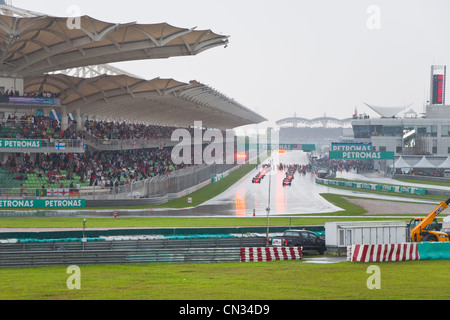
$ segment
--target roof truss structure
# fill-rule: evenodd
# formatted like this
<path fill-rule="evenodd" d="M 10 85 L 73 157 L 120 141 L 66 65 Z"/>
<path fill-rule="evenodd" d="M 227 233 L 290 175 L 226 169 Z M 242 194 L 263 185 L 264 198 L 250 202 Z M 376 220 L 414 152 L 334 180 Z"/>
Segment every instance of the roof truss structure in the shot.
<path fill-rule="evenodd" d="M 74 18 L 46 16 L 24 17 L 0 15 L 0 68 L 2 76 L 21 77 L 46 73 L 63 69 L 78 67 L 133 60 L 150 59 L 158 59 L 179 56 L 195 55 L 205 50 L 218 46 L 225 46 L 228 42 L 228 36 L 219 35 L 209 30 L 199 30 L 175 27 L 166 23 L 152 24 L 140 24 L 133 22 L 124 24 L 104 22 L 88 16 L 77 17 L 78 21 L 75 28 L 70 20 Z"/>
<path fill-rule="evenodd" d="M 227 45 L 229 37 L 217 34 L 209 30 L 196 30 L 196 28 L 179 28 L 166 23 L 152 24 L 140 24 L 133 22 L 123 24 L 101 21 L 88 16 L 74 17 L 54 17 L 0 4 L 0 43 L 0 76 L 24 78 L 24 93 L 43 92 L 59 93 L 62 112 L 92 116 L 96 118 L 164 125 L 191 126 L 196 121 L 201 121 L 205 127 L 225 129 L 267 121 L 263 117 L 213 89 L 196 81 L 184 83 L 171 79 L 159 79 L 145 80 L 106 64 L 117 62 L 146 59 L 159 59 L 180 56 L 194 55 L 214 47 Z"/>
<path fill-rule="evenodd" d="M 67 113 L 77 113 L 111 119 L 120 119 L 132 122 L 144 122 L 162 125 L 177 125 L 185 127 L 193 125 L 195 121 L 201 121 L 205 127 L 225 129 L 266 121 L 266 119 L 249 109 L 211 88 L 196 81 L 185 83 L 170 79 L 157 78 L 150 80 L 145 80 L 125 75 L 103 75 L 91 78 L 79 78 L 62 74 L 49 74 L 41 76 L 27 77 L 24 84 L 24 91 L 29 93 L 42 91 L 47 92 L 59 93 L 61 102 Z"/>
<path fill-rule="evenodd" d="M 351 127 L 351 118 L 344 119 L 340 119 L 329 117 L 321 117 L 312 119 L 308 119 L 294 116 L 294 117 L 285 118 L 279 120 L 275 123 L 280 126 L 287 125 L 291 125 L 295 127 L 314 127 L 318 126 L 325 127 Z"/>

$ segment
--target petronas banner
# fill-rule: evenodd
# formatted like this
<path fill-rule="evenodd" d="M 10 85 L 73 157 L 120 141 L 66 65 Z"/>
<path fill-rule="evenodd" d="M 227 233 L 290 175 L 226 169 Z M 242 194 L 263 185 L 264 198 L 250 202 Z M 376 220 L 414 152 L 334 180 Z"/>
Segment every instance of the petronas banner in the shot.
<path fill-rule="evenodd" d="M 41 140 L 26 140 L 6 139 L 0 139 L 0 148 L 28 148 L 39 149 L 42 147 Z"/>
<path fill-rule="evenodd" d="M 378 151 L 329 151 L 329 159 L 350 160 L 394 160 L 394 152 Z"/>
<path fill-rule="evenodd" d="M 85 207 L 85 199 L 35 199 L 31 200 L 25 199 L 0 199 L 0 208 L 13 209 L 41 208 L 80 208 Z"/>

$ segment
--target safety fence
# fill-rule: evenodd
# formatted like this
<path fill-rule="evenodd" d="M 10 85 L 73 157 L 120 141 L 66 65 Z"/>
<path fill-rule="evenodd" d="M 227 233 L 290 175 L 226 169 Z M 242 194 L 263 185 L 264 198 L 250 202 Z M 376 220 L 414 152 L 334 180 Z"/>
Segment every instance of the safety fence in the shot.
<path fill-rule="evenodd" d="M 253 260 L 249 260 L 241 253 L 254 249 L 250 248 L 235 247 L 237 248 L 195 248 L 173 249 L 134 250 L 98 251 L 73 251 L 51 252 L 24 252 L 0 253 L 0 268 L 17 267 L 34 267 L 55 266 L 84 265 L 125 264 L 152 263 L 191 263 L 246 262 L 253 261 L 257 262 L 281 260 L 302 260 L 301 248 L 296 249 L 299 253 L 288 255 L 275 252 L 281 248 L 274 248 L 275 253 Z"/>
<path fill-rule="evenodd" d="M 154 195 L 176 194 L 197 185 L 204 183 L 208 183 L 212 181 L 213 176 L 221 174 L 239 166 L 235 164 L 214 164 L 210 165 L 204 164 L 186 168 L 182 170 L 173 172 L 169 175 L 163 175 L 154 177 L 147 181 L 144 188 L 144 195 L 147 197 Z"/>
<path fill-rule="evenodd" d="M 397 261 L 431 260 L 437 260 L 450 259 L 450 243 L 438 242 L 422 242 L 420 243 L 385 244 L 369 245 L 356 245 L 348 246 L 347 251 L 347 261 L 358 262 L 374 262 Z"/>
<path fill-rule="evenodd" d="M 215 235 L 190 236 L 186 235 L 182 236 L 166 236 L 158 238 L 150 236 L 95 237 L 79 238 L 41 239 L 11 239 L 3 240 L 0 244 L 0 253 L 11 252 L 28 252 L 35 251 L 48 252 L 55 251 L 59 252 L 66 251 L 75 251 L 79 250 L 90 251 L 102 250 L 104 251 L 125 250 L 138 250 L 161 249 L 208 248 L 243 247 L 248 246 L 265 246 L 266 241 L 265 237 L 238 237 L 229 235 L 225 236 Z M 130 240 L 140 238 L 144 240 Z"/>
<path fill-rule="evenodd" d="M 398 186 L 377 184 L 361 183 L 349 181 L 333 180 L 318 178 L 315 179 L 316 183 L 319 184 L 334 186 L 347 187 L 351 188 L 378 191 L 384 191 L 396 193 L 403 193 L 424 195 L 427 193 L 427 189 L 421 188 L 402 186 Z"/>
<path fill-rule="evenodd" d="M 239 262 L 239 248 L 188 248 L 184 249 L 164 249 L 142 250 L 116 250 L 112 251 L 108 250 L 78 251 L 42 252 L 24 252 L 0 253 L 0 268 L 15 267 L 37 267 L 46 266 L 93 265 L 141 263 L 162 262 L 168 263 L 183 262 L 189 263 L 204 262 Z"/>
<path fill-rule="evenodd" d="M 152 177 L 144 180 L 132 181 L 127 184 L 119 184 L 115 179 L 109 187 L 102 186 L 84 186 L 78 191 L 69 188 L 45 189 L 33 189 L 6 188 L 0 189 L 0 195 L 2 199 L 12 200 L 17 202 L 17 206 L 3 206 L 1 207 L 15 209 L 37 207 L 25 204 L 21 205 L 23 201 L 42 200 L 81 200 L 83 201 L 88 200 L 95 206 L 103 206 L 103 204 L 95 203 L 91 201 L 134 200 L 139 200 L 143 199 L 152 202 L 148 205 L 156 205 L 164 203 L 169 200 L 178 198 L 195 191 L 209 183 L 218 181 L 218 177 L 224 177 L 233 170 L 239 168 L 239 165 L 216 164 L 210 165 L 204 164 L 183 169 L 166 174 Z M 65 208 L 80 207 L 78 206 L 64 206 Z M 41 192 L 45 190 L 45 194 Z"/>
<path fill-rule="evenodd" d="M 281 260 L 302 260 L 302 247 L 265 247 L 265 237 L 235 237 L 231 236 L 223 237 L 214 237 L 179 239 L 172 239 L 168 238 L 147 240 L 118 240 L 110 241 L 100 238 L 87 238 L 83 240 L 78 238 L 54 240 L 50 239 L 39 241 L 32 239 L 10 243 L 4 241 L 0 245 L 0 268 L 17 267 L 31 267 L 69 265 L 116 264 L 161 262 L 172 263 L 176 262 L 195 263 L 234 262 L 259 262 Z"/>
<path fill-rule="evenodd" d="M 217 175 L 224 174 L 231 170 L 238 168 L 238 165 L 226 164 L 205 164 L 201 165 L 197 165 L 172 172 L 170 174 L 158 175 L 144 180 L 136 181 L 123 185 L 116 184 L 116 181 L 113 181 L 111 187 L 94 186 L 81 188 L 79 197 L 91 200 L 108 200 L 131 199 L 151 198 L 160 197 L 165 197 L 169 199 L 174 199 L 184 195 L 188 192 L 193 192 L 197 186 L 200 187 L 212 182 L 212 178 Z"/>

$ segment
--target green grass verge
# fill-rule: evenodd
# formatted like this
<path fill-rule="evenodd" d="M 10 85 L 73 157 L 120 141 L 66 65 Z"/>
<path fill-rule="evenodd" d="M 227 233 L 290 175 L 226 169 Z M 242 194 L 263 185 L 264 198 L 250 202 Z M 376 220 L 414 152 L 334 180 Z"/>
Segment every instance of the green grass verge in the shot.
<path fill-rule="evenodd" d="M 120 217 L 120 214 L 117 218 L 87 218 L 86 228 L 130 228 L 139 227 L 143 228 L 150 227 L 158 228 L 183 227 L 234 227 L 267 226 L 267 217 L 156 217 Z M 269 216 L 269 226 L 291 226 L 322 225 L 326 222 L 337 221 L 350 221 L 361 220 L 360 216 L 368 212 L 363 208 L 354 204 L 345 199 L 351 197 L 334 194 L 321 194 L 325 199 L 344 210 L 326 214 L 327 217 L 323 217 L 324 214 L 309 214 L 307 218 L 301 215 L 293 216 Z M 62 218 L 56 217 L 48 217 L 44 218 L 0 218 L 0 228 L 80 228 L 83 224 L 83 218 L 75 217 Z M 366 221 L 374 220 L 387 219 L 385 217 L 369 216 L 365 216 Z M 398 219 L 396 216 L 391 219 Z"/>
<path fill-rule="evenodd" d="M 110 219 L 100 218 L 86 218 L 86 230 L 98 228 L 184 228 L 245 227 L 263 227 L 267 226 L 267 218 L 257 217 L 221 218 L 155 218 L 151 217 L 145 218 L 127 218 Z M 22 228 L 26 229 L 37 228 L 61 228 L 80 229 L 83 225 L 83 218 L 55 218 L 31 219 L 1 218 L 0 228 Z M 362 219 L 355 216 L 343 217 L 338 216 L 334 217 L 303 217 L 269 217 L 269 226 L 303 226 L 324 225 L 325 222 L 338 221 L 361 221 Z M 364 219 L 368 221 L 373 220 L 386 220 L 385 217 L 370 216 Z"/>
<path fill-rule="evenodd" d="M 405 183 L 422 184 L 426 185 L 443 186 L 450 187 L 450 183 L 435 181 L 420 180 L 412 179 L 395 179 L 398 181 L 405 182 Z"/>
<path fill-rule="evenodd" d="M 67 267 L 28 268 L 0 269 L 0 299 L 5 300 L 234 300 L 400 300 L 449 300 L 450 290 L 444 288 L 450 276 L 450 261 L 446 260 L 374 263 L 369 264 L 350 262 L 343 262 L 335 264 L 309 264 L 304 261 L 279 261 L 255 263 L 171 264 L 155 263 L 151 264 L 90 266 L 81 266 L 81 289 L 68 289 L 66 283 L 71 274 L 67 274 Z M 367 281 L 371 275 L 367 271 L 368 265 L 379 265 L 380 271 L 381 289 L 367 289 Z M 417 282 L 417 274 L 427 274 L 427 281 Z M 441 284 L 440 289 L 436 290 L 436 284 Z"/>
<path fill-rule="evenodd" d="M 397 193 L 386 191 L 379 191 L 364 189 L 360 189 L 349 187 L 340 186 L 332 185 L 326 185 L 324 184 L 322 185 L 331 188 L 341 189 L 346 190 L 353 191 L 361 193 L 377 194 L 382 195 L 400 197 L 409 198 L 414 197 L 412 198 L 426 200 L 444 201 L 449 198 L 447 196 L 433 195 L 427 195 L 429 194 L 421 195 L 417 194 Z M 353 182 L 357 182 L 355 181 L 350 181 Z"/>
<path fill-rule="evenodd" d="M 411 184 L 421 184 L 433 186 L 444 186 L 449 187 L 450 183 L 436 181 L 416 180 L 414 179 L 392 179 L 395 181 L 403 182 Z M 343 178 L 334 178 L 329 180 L 344 181 L 346 181 L 358 183 L 375 184 L 381 184 L 379 183 L 375 183 L 372 181 L 368 181 L 362 180 L 354 181 Z M 399 187 L 403 187 L 405 185 L 401 184 L 392 184 L 382 183 L 383 185 Z"/>
<path fill-rule="evenodd" d="M 333 214 L 340 215 L 360 215 L 368 212 L 367 211 L 367 210 L 357 205 L 350 202 L 340 195 L 329 193 L 325 194 L 321 194 L 322 197 L 329 202 L 338 207 L 344 209 L 344 211 L 339 211 Z"/>

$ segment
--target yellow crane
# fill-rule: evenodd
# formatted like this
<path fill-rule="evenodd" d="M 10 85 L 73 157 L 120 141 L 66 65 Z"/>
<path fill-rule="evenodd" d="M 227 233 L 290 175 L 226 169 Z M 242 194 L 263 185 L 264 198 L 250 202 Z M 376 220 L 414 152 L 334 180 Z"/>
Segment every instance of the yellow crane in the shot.
<path fill-rule="evenodd" d="M 433 241 L 438 242 L 449 242 L 449 234 L 442 232 L 440 232 L 436 217 L 449 206 L 450 202 L 450 198 L 446 199 L 448 200 L 442 202 L 432 211 L 424 218 L 415 218 L 411 220 L 410 225 L 411 242 Z"/>

